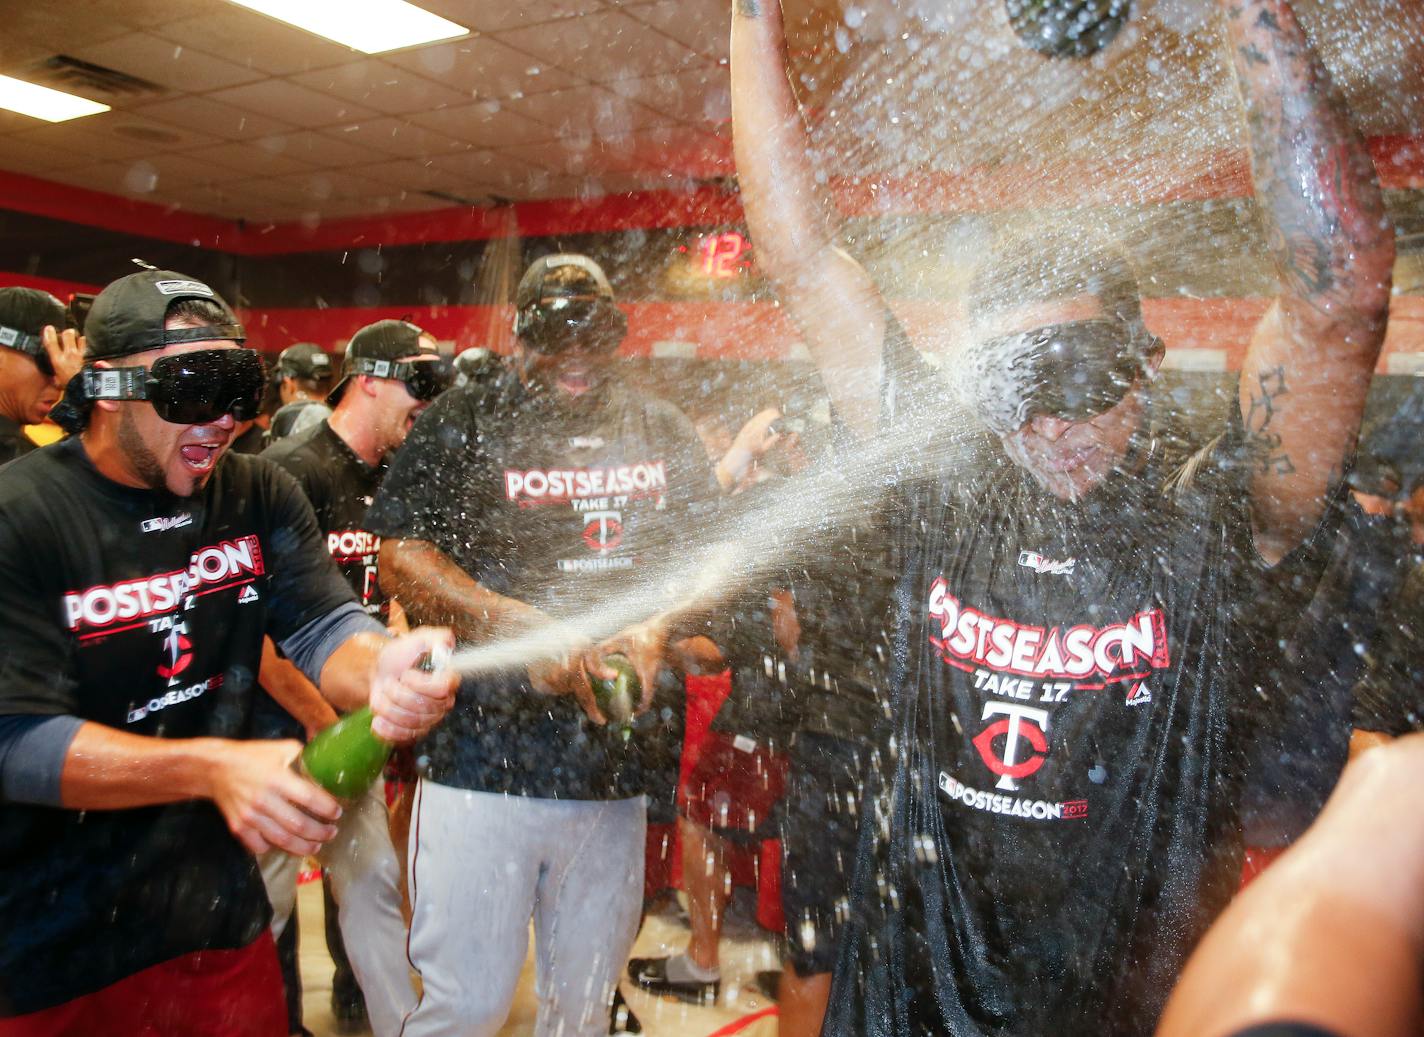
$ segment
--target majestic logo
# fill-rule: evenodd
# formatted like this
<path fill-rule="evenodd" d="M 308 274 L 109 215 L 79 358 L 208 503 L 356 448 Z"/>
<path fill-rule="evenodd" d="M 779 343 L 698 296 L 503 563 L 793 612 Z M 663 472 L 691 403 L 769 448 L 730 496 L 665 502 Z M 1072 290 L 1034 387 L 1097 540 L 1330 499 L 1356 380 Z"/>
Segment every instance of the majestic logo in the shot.
<path fill-rule="evenodd" d="M 188 599 L 248 582 L 266 572 L 259 537 L 250 534 L 235 540 L 229 540 L 198 549 L 192 554 L 187 568 L 67 593 L 62 600 L 66 625 L 71 631 L 108 629 L 117 623 L 139 621 L 191 606 Z"/>
<path fill-rule="evenodd" d="M 601 449 L 606 445 L 606 441 L 602 437 L 596 436 L 575 436 L 570 438 L 569 445 L 571 449 L 581 449 L 596 450 Z"/>
<path fill-rule="evenodd" d="M 1047 737 L 1049 713 L 1043 710 L 1007 703 L 990 701 L 985 704 L 982 719 L 1000 715 L 1004 717 L 987 726 L 972 742 L 986 766 L 999 777 L 996 786 L 1000 790 L 1013 791 L 1018 789 L 1017 779 L 1029 777 L 1043 767 L 1049 748 Z M 997 749 L 998 740 L 1002 737 L 1002 750 Z"/>
<path fill-rule="evenodd" d="M 179 678 L 189 667 L 193 661 L 192 644 L 187 635 L 188 631 L 185 623 L 177 623 L 168 632 L 162 642 L 165 659 L 157 668 L 158 675 L 166 679 L 171 687 L 179 683 Z"/>
<path fill-rule="evenodd" d="M 623 528 L 620 511 L 592 511 L 582 513 L 581 518 L 586 522 L 582 534 L 583 543 L 591 550 L 606 553 L 614 550 L 621 544 L 623 537 Z"/>
<path fill-rule="evenodd" d="M 1065 561 L 1052 560 L 1035 552 L 1025 550 L 1020 552 L 1018 559 L 1018 565 L 1032 569 L 1040 575 L 1069 575 L 1073 573 L 1076 565 L 1076 558 L 1070 558 Z"/>
<path fill-rule="evenodd" d="M 1029 626 L 980 612 L 952 596 L 943 577 L 932 584 L 926 608 L 933 626 L 938 626 L 941 636 L 930 635 L 931 642 L 938 648 L 945 662 L 965 670 L 980 666 L 1025 677 L 1071 679 L 1083 688 L 1102 687 L 1105 682 L 1141 678 L 1170 665 L 1165 618 L 1161 609 L 1143 610 L 1125 621 L 1104 626 L 1076 625 L 1066 629 Z M 1089 678 L 1099 678 L 1097 685 L 1085 683 Z"/>
<path fill-rule="evenodd" d="M 246 604 L 260 600 L 260 595 L 254 586 L 248 584 L 242 587 L 237 599 L 239 604 Z"/>
<path fill-rule="evenodd" d="M 1142 681 L 1137 681 L 1131 688 L 1127 694 L 1125 701 L 1126 705 L 1132 706 L 1141 705 L 1152 701 L 1152 696 L 1151 692 Z"/>
<path fill-rule="evenodd" d="M 617 494 L 633 496 L 644 496 L 658 494 L 667 489 L 665 463 L 660 460 L 626 465 L 593 468 L 506 470 L 504 476 L 507 499 L 523 506 L 545 503 L 565 503 L 571 500 Z"/>
<path fill-rule="evenodd" d="M 192 524 L 192 515 L 188 513 L 182 513 L 177 515 L 156 517 L 144 520 L 140 524 L 141 531 L 145 533 L 162 532 L 185 527 Z"/>

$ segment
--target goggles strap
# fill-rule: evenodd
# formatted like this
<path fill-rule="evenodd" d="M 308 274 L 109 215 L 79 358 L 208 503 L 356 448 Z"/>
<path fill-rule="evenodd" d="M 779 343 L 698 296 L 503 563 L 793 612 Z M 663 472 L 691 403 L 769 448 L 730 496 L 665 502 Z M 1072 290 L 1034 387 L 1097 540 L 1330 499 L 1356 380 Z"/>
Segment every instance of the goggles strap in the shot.
<path fill-rule="evenodd" d="M 18 329 L 0 324 L 0 345 L 36 357 L 45 352 L 41 337 L 23 332 Z"/>
<path fill-rule="evenodd" d="M 90 400 L 148 400 L 149 371 L 146 367 L 100 368 L 88 367 L 82 372 L 83 380 L 84 398 Z"/>

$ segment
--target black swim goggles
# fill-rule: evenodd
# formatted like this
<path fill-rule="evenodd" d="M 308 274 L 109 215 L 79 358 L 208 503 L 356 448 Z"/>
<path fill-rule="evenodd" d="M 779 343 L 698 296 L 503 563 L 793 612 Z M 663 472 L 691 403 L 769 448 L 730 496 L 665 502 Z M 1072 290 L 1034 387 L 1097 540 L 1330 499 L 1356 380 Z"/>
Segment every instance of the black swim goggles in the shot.
<path fill-rule="evenodd" d="M 243 347 L 197 351 L 160 357 L 149 367 L 86 368 L 82 373 L 85 399 L 92 400 L 148 401 L 161 419 L 172 423 L 192 425 L 212 423 L 229 414 L 239 421 L 255 419 L 260 412 L 265 386 L 265 371 L 260 353 Z"/>
<path fill-rule="evenodd" d="M 0 346 L 7 347 L 28 356 L 33 359 L 40 372 L 47 377 L 52 378 L 55 372 L 41 336 L 26 333 L 12 327 L 0 325 Z"/>
<path fill-rule="evenodd" d="M 627 318 L 611 298 L 601 297 L 558 297 L 546 298 L 526 306 L 517 313 L 514 329 L 521 342 L 534 351 L 546 355 L 558 355 L 576 348 L 594 354 L 610 354 L 617 350 L 627 333 Z"/>
<path fill-rule="evenodd" d="M 410 361 L 398 361 L 369 358 L 348 358 L 343 369 L 343 377 L 362 375 L 401 381 L 411 397 L 418 401 L 430 401 L 452 386 L 453 375 L 450 365 L 441 357 L 432 355 L 429 359 Z"/>
<path fill-rule="evenodd" d="M 1060 323 L 988 340 L 974 347 L 978 381 L 976 394 L 986 421 L 994 431 L 1005 435 L 1022 427 L 1035 416 L 1046 415 L 1077 423 L 1102 415 L 1122 401 L 1145 370 L 1150 357 L 1161 348 L 1161 342 L 1138 324 L 1110 318 Z"/>

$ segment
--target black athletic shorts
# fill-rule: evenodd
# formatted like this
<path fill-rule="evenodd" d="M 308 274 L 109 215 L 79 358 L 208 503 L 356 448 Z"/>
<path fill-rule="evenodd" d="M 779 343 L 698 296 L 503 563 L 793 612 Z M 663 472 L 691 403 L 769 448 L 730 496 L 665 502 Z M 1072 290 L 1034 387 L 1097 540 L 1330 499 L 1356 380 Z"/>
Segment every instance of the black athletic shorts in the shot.
<path fill-rule="evenodd" d="M 795 736 L 781 812 L 782 865 L 782 904 L 785 917 L 788 959 L 800 976 L 831 972 L 835 963 L 839 934 L 848 910 L 848 897 L 858 837 L 865 750 L 861 744 L 829 735 L 800 732 Z"/>

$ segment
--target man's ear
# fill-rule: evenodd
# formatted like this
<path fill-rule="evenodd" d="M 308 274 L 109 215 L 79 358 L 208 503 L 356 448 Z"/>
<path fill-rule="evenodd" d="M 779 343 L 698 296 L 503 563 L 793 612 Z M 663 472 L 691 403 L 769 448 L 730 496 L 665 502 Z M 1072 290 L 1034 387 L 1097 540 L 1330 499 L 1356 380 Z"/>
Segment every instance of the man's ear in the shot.
<path fill-rule="evenodd" d="M 355 380 L 357 385 L 361 392 L 370 397 L 375 397 L 377 394 L 376 377 L 368 375 L 357 375 Z"/>

